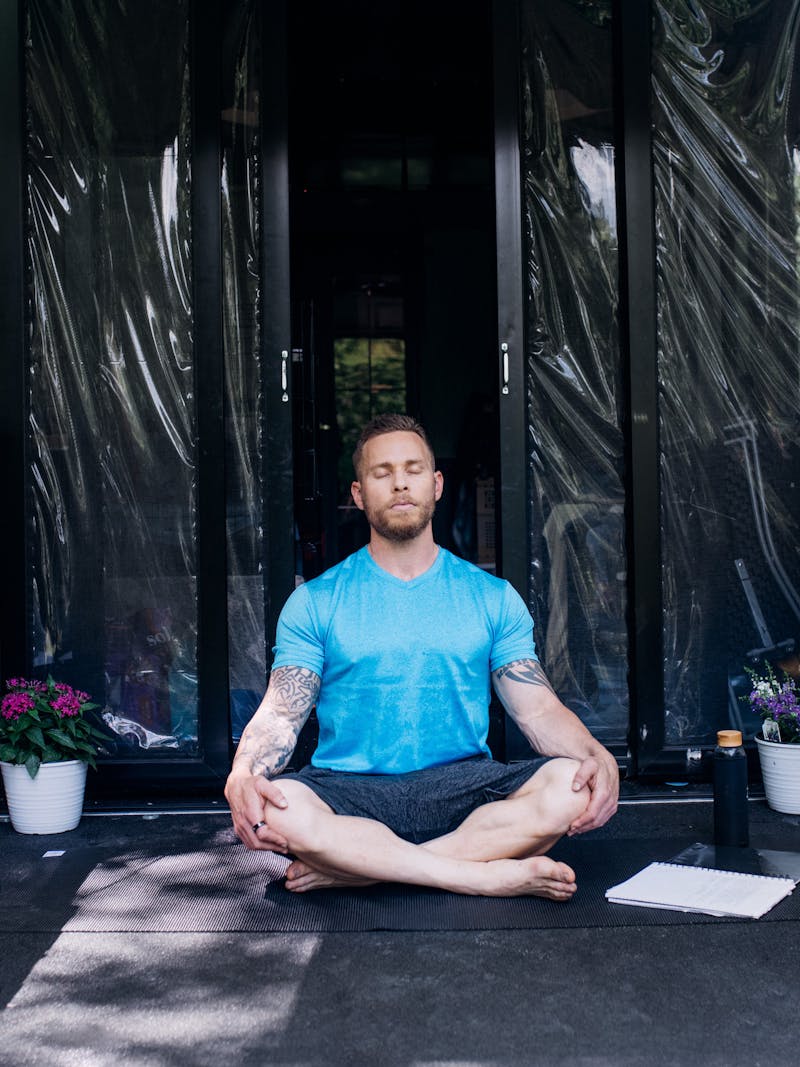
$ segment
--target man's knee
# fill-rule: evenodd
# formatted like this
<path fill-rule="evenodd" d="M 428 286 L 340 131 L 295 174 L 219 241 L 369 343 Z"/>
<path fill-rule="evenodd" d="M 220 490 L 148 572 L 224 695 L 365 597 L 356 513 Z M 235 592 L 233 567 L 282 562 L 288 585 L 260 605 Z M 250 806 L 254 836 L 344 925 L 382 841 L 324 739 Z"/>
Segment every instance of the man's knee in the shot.
<path fill-rule="evenodd" d="M 559 757 L 550 760 L 540 768 L 523 788 L 525 794 L 531 797 L 531 802 L 536 806 L 538 818 L 550 826 L 554 832 L 564 832 L 569 826 L 588 806 L 591 795 L 587 785 L 576 791 L 573 787 L 575 776 L 580 766 L 580 761 L 565 757 Z"/>
<path fill-rule="evenodd" d="M 278 784 L 287 801 L 287 806 L 283 809 L 267 801 L 265 808 L 265 822 L 288 840 L 290 851 L 311 852 L 318 848 L 321 840 L 320 817 L 326 813 L 332 814 L 330 807 L 326 804 L 308 787 L 296 780 L 292 779 L 283 782 L 278 779 Z"/>

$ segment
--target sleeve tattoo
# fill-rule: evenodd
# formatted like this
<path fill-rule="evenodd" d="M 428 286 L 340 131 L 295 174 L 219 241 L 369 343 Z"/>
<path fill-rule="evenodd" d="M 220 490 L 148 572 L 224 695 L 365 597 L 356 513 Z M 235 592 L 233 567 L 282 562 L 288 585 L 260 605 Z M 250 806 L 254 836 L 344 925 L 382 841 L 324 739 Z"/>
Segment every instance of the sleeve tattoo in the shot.
<path fill-rule="evenodd" d="M 507 664 L 497 669 L 494 673 L 496 681 L 502 679 L 529 685 L 544 687 L 555 695 L 554 691 L 539 662 L 531 659 L 523 659 Z"/>
<path fill-rule="evenodd" d="M 300 731 L 317 699 L 321 684 L 319 676 L 309 669 L 286 666 L 274 669 L 271 674 L 265 704 L 247 726 L 241 738 L 236 758 L 249 761 L 253 775 L 264 775 L 271 778 L 284 769 L 295 747 Z"/>

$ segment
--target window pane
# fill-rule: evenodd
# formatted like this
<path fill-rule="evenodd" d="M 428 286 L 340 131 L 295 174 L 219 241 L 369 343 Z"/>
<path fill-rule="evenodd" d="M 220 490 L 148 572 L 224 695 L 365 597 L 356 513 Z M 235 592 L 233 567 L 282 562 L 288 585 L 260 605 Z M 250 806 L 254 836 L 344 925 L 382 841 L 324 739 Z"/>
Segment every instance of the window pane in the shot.
<path fill-rule="evenodd" d="M 797 28 L 795 7 L 788 4 L 737 4 L 734 18 L 722 3 L 683 5 L 677 19 L 673 2 L 654 4 L 654 147 L 658 288 L 658 344 L 660 391 L 661 499 L 666 731 L 670 744 L 708 743 L 728 723 L 752 735 L 757 725 L 736 697 L 748 652 L 764 647 L 796 671 L 797 658 L 782 654 L 781 642 L 796 640 L 800 618 L 800 511 L 797 488 L 800 471 L 798 320 L 798 157 L 800 113 L 794 85 Z"/>
<path fill-rule="evenodd" d="M 195 523 L 196 508 L 188 148 L 187 12 L 185 3 L 54 4 L 30 0 L 27 76 L 29 261 L 31 293 L 29 485 L 31 514 L 29 584 L 32 595 L 32 640 L 35 668 L 81 685 L 106 709 L 117 753 L 193 753 L 197 750 Z"/>
<path fill-rule="evenodd" d="M 616 231 L 611 2 L 584 4 L 560 0 L 545 5 L 528 0 L 522 4 L 523 28 L 524 183 L 528 278 L 528 355 L 531 510 L 531 592 L 538 652 L 559 695 L 603 741 L 624 741 L 628 727 L 626 592 L 621 374 L 618 334 L 618 252 Z"/>
<path fill-rule="evenodd" d="M 350 490 L 353 474 L 351 457 L 358 437 L 366 422 L 377 414 L 392 412 L 404 412 L 406 401 L 406 378 L 405 341 L 399 338 L 350 337 L 334 339 L 334 366 L 337 421 L 341 441 L 338 471 L 340 505 L 348 510 L 352 505 Z"/>
<path fill-rule="evenodd" d="M 261 409 L 264 387 L 260 332 L 261 308 L 260 186 L 258 182 L 260 100 L 258 91 L 261 56 L 257 28 L 259 23 L 254 0 L 240 0 L 226 8 L 228 27 L 224 65 L 225 108 L 222 113 L 223 322 L 224 326 L 228 586 L 228 642 L 232 735 L 237 740 L 263 695 L 266 684 L 267 660 L 265 617 L 266 549 L 264 521 L 263 423 Z"/>

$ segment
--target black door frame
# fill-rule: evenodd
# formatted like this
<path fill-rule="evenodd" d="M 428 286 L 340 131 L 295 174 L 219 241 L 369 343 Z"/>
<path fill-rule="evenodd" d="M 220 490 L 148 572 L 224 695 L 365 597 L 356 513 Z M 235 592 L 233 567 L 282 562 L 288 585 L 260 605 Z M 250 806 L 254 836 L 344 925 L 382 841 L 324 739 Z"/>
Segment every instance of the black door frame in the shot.
<path fill-rule="evenodd" d="M 222 258 L 220 181 L 222 150 L 219 116 L 222 108 L 221 57 L 225 7 L 221 0 L 188 0 L 190 64 L 194 335 L 198 438 L 197 471 L 198 725 L 202 756 L 196 757 L 100 761 L 97 775 L 89 776 L 89 794 L 123 799 L 124 795 L 219 794 L 227 774 L 232 754 L 229 706 L 227 602 L 224 378 L 222 312 Z M 0 357 L 5 387 L 0 392 L 0 440 L 5 469 L 5 507 L 0 510 L 0 574 L 4 591 L 4 611 L 0 615 L 0 677 L 23 676 L 29 668 L 27 565 L 27 401 L 26 383 L 27 337 L 25 250 L 25 0 L 0 4 L 0 85 L 5 103 L 0 120 L 4 149 L 0 163 L 0 319 L 4 343 Z M 287 113 L 285 26 L 285 0 L 268 4 L 269 34 L 261 33 L 265 91 L 262 96 L 261 159 L 262 192 L 261 219 L 262 362 L 266 378 L 262 414 L 267 479 L 262 520 L 269 552 L 265 604 L 265 633 L 272 644 L 278 613 L 294 581 L 291 426 L 290 375 Z M 257 16 L 266 22 L 267 4 L 256 4 Z"/>
<path fill-rule="evenodd" d="M 636 0 L 614 0 L 614 22 L 621 279 L 620 330 L 629 401 L 627 493 L 631 720 L 629 770 L 638 775 L 654 760 L 666 765 L 661 618 L 655 259 L 650 128 L 650 56 L 651 6 Z M 115 791 L 219 789 L 230 761 L 229 716 L 220 712 L 228 703 L 227 586 L 225 561 L 224 426 L 220 303 L 204 295 L 221 292 L 219 193 L 220 28 L 224 9 L 220 0 L 190 0 L 192 70 L 204 70 L 204 79 L 192 78 L 194 113 L 192 156 L 199 436 L 199 712 L 205 758 L 113 763 L 101 775 Z M 27 436 L 25 238 L 25 133 L 24 0 L 0 5 L 0 83 L 6 103 L 0 123 L 5 151 L 0 162 L 0 326 L 3 332 L 0 442 L 5 463 L 5 503 L 0 521 L 4 610 L 0 615 L 0 675 L 7 677 L 27 670 L 26 441 Z M 293 583 L 294 565 L 290 402 L 281 399 L 291 387 L 290 345 L 286 56 L 286 0 L 268 4 L 260 0 L 258 12 L 271 33 L 261 33 L 265 91 L 262 97 L 262 356 L 270 384 L 264 397 L 266 491 L 263 523 L 271 555 L 265 628 L 271 644 L 278 612 Z M 519 116 L 519 51 L 518 0 L 493 0 L 495 80 L 497 99 L 496 158 L 498 277 L 498 372 L 502 477 L 500 500 L 502 573 L 523 592 L 528 580 L 528 502 L 524 459 L 527 449 Z"/>
<path fill-rule="evenodd" d="M 289 167 L 288 142 L 288 0 L 261 0 L 262 93 L 261 97 L 262 189 L 261 215 L 262 365 L 265 369 L 264 398 L 265 447 L 264 462 L 265 477 L 263 521 L 268 551 L 268 581 L 265 588 L 265 626 L 268 650 L 274 645 L 278 616 L 295 583 L 294 478 L 292 400 Z M 269 14 L 269 30 L 264 32 Z"/>
<path fill-rule="evenodd" d="M 525 318 L 522 225 L 522 176 L 520 146 L 520 40 L 518 0 L 494 0 L 493 11 L 494 139 L 497 306 L 497 381 L 500 445 L 498 571 L 527 601 L 530 542 L 530 514 L 526 456 L 527 426 Z M 528 758 L 532 750 L 514 720 L 505 714 L 505 760 Z"/>
<path fill-rule="evenodd" d="M 663 755 L 665 723 L 661 565 L 661 505 L 659 444 L 656 246 L 651 123 L 652 6 L 639 0 L 616 0 L 614 8 L 614 50 L 616 139 L 619 159 L 617 190 L 620 243 L 620 334 L 622 359 L 627 385 L 627 410 L 626 439 L 628 462 L 626 485 L 630 721 L 629 742 L 632 775 L 638 776 Z"/>
<path fill-rule="evenodd" d="M 26 625 L 27 621 L 26 546 L 25 438 L 26 434 L 25 316 L 24 149 L 24 26 L 22 1 L 0 4 L 0 98 L 5 102 L 0 114 L 0 142 L 4 146 L 0 160 L 0 333 L 4 341 L 0 353 L 3 387 L 0 391 L 0 445 L 4 474 L 4 505 L 0 512 L 0 580 L 2 584 L 4 609 L 0 614 L 0 678 L 23 676 L 26 668 Z"/>
<path fill-rule="evenodd" d="M 633 777 L 664 754 L 664 716 L 658 427 L 655 244 L 650 120 L 651 78 L 651 5 L 640 0 L 614 0 L 613 15 L 618 214 L 620 241 L 620 345 L 628 415 L 624 426 L 627 456 L 625 477 L 628 568 L 629 716 L 627 753 L 621 745 L 611 747 Z M 503 574 L 525 597 L 528 589 L 530 511 L 527 478 L 527 396 L 522 227 L 521 100 L 519 0 L 494 0 L 495 162 L 498 300 L 498 334 L 497 351 L 500 403 L 501 465 L 501 565 Z M 507 756 L 518 759 L 530 750 L 514 723 L 507 723 Z"/>

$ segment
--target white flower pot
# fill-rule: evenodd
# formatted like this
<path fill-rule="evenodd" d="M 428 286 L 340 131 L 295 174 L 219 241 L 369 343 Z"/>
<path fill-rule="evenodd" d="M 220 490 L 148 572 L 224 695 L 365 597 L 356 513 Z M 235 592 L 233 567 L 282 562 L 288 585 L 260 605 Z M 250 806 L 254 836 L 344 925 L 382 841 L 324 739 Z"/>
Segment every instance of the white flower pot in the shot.
<path fill-rule="evenodd" d="M 8 808 L 13 828 L 20 833 L 35 834 L 53 834 L 75 829 L 81 819 L 86 779 L 87 763 L 75 760 L 41 764 L 36 776 L 31 778 L 26 768 L 0 761 Z"/>
<path fill-rule="evenodd" d="M 766 741 L 756 736 L 762 775 L 767 802 L 773 810 L 788 814 L 800 814 L 800 744 L 792 744 Z"/>

